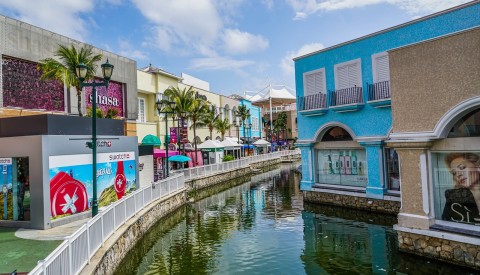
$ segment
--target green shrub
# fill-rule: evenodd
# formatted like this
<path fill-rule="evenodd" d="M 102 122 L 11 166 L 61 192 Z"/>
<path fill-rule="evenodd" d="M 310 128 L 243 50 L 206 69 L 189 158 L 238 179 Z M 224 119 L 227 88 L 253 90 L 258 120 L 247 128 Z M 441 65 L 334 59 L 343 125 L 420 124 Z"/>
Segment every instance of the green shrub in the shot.
<path fill-rule="evenodd" d="M 224 155 L 223 160 L 223 162 L 231 161 L 235 159 L 234 158 L 232 155 Z"/>

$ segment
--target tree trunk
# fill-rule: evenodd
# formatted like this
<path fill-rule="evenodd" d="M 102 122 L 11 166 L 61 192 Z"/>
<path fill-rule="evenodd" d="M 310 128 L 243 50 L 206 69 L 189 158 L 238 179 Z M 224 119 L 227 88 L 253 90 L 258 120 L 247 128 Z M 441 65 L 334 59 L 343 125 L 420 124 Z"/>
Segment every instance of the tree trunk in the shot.
<path fill-rule="evenodd" d="M 193 121 L 192 120 L 193 125 L 194 139 L 195 155 L 195 166 L 199 165 L 198 164 L 198 155 L 197 150 L 196 133 L 196 123 Z"/>
<path fill-rule="evenodd" d="M 82 91 L 80 87 L 76 87 L 77 93 L 77 101 L 78 101 L 77 103 L 78 113 L 81 118 L 83 116 L 81 108 L 82 106 L 81 91 Z M 92 116 L 95 115 L 96 115 L 96 110 L 93 110 L 92 108 Z"/>

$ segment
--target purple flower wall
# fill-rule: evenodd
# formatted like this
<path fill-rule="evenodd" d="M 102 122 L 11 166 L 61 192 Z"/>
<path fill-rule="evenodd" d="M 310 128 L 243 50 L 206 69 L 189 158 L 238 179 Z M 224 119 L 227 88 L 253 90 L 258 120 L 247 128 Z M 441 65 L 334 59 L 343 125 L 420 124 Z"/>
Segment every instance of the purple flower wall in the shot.
<path fill-rule="evenodd" d="M 118 82 L 110 81 L 107 92 L 104 86 L 96 87 L 97 93 L 97 107 L 101 109 L 103 112 L 105 114 L 109 108 L 114 108 L 118 110 L 118 116 L 124 117 L 123 108 L 123 84 Z M 86 101 L 86 107 L 91 107 L 91 99 L 90 97 L 92 93 L 92 87 L 85 87 L 84 90 Z M 99 82 L 104 80 L 102 79 L 95 79 Z"/>
<path fill-rule="evenodd" d="M 56 80 L 40 80 L 42 72 L 37 69 L 37 63 L 4 56 L 2 57 L 3 97 L 3 106 L 21 107 L 27 109 L 45 109 L 48 111 L 64 111 L 64 84 Z"/>

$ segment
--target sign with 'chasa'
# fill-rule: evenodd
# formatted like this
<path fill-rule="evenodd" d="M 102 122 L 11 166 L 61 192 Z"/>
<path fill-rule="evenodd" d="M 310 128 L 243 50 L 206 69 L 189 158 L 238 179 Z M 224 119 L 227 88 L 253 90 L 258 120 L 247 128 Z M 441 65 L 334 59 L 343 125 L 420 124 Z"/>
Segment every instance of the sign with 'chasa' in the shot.
<path fill-rule="evenodd" d="M 99 104 L 118 107 L 120 104 L 119 100 L 118 99 L 114 97 L 110 97 L 103 95 L 101 95 L 97 94 L 97 100 L 96 100 L 98 104 Z M 90 104 L 92 101 L 92 95 L 90 94 L 89 99 Z"/>

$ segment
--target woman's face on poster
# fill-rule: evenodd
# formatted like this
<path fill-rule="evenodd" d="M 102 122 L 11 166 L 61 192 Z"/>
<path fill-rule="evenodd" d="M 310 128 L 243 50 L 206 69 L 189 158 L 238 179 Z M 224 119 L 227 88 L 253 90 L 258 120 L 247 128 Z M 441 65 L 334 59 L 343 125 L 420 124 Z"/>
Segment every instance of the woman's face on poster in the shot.
<path fill-rule="evenodd" d="M 480 184 L 480 168 L 475 164 L 467 160 L 462 157 L 459 157 L 452 160 L 450 164 L 450 171 L 453 177 L 456 182 L 458 187 L 462 187 L 469 188 L 474 186 Z"/>

